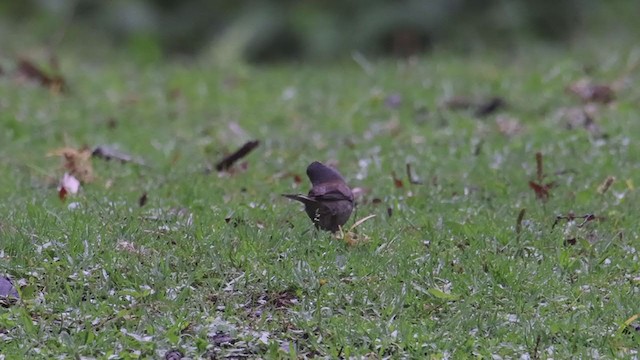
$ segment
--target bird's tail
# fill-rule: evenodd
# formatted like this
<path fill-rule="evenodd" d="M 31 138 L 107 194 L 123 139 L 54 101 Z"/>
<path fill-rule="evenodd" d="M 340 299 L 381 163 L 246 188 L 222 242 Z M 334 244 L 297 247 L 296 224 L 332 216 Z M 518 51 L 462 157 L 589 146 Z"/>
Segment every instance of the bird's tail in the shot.
<path fill-rule="evenodd" d="M 306 205 L 318 205 L 318 201 L 307 196 L 299 194 L 282 194 L 284 197 L 301 202 Z"/>

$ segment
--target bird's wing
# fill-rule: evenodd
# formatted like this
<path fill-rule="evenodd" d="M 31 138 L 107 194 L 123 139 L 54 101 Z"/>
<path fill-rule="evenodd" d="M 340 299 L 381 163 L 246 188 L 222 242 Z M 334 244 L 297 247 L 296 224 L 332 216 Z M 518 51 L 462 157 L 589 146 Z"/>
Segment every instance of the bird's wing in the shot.
<path fill-rule="evenodd" d="M 347 185 L 340 183 L 337 184 L 333 183 L 334 184 L 315 186 L 310 190 L 309 195 L 310 198 L 327 201 L 340 201 L 342 200 L 353 201 L 353 196 L 351 191 Z"/>

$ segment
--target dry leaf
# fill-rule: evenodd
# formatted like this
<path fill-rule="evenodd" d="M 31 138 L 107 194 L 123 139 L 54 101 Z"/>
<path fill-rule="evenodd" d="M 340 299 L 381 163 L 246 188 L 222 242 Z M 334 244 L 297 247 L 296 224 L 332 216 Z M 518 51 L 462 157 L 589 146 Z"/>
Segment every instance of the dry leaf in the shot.
<path fill-rule="evenodd" d="M 394 184 L 395 187 L 397 188 L 401 188 L 403 187 L 403 183 L 402 180 L 397 177 L 395 172 L 392 172 L 392 177 Z"/>
<path fill-rule="evenodd" d="M 366 242 L 370 239 L 367 235 L 354 232 L 355 228 L 363 223 L 368 220 L 375 217 L 376 215 L 371 214 L 357 221 L 345 232 L 343 230 L 340 226 L 339 231 L 334 234 L 337 239 L 345 241 L 349 246 L 353 246 L 361 244 Z"/>
<path fill-rule="evenodd" d="M 29 80 L 35 81 L 55 92 L 62 92 L 66 90 L 65 80 L 60 75 L 48 75 L 42 70 L 36 66 L 30 61 L 25 59 L 20 59 L 18 65 L 17 72 L 19 76 L 23 77 Z"/>
<path fill-rule="evenodd" d="M 615 99 L 615 92 L 611 86 L 602 84 L 594 84 L 588 79 L 582 79 L 568 86 L 567 90 L 580 98 L 583 102 L 594 102 L 607 104 Z"/>
<path fill-rule="evenodd" d="M 63 166 L 69 174 L 76 178 L 83 183 L 91 183 L 94 179 L 94 175 L 91 160 L 92 153 L 90 149 L 86 148 L 78 150 L 70 147 L 66 147 L 51 151 L 46 155 L 51 156 L 61 156 L 63 159 Z"/>
<path fill-rule="evenodd" d="M 496 123 L 498 127 L 498 131 L 502 134 L 511 137 L 516 135 L 522 132 L 523 128 L 521 124 L 517 119 L 505 116 L 498 116 L 496 119 Z"/>
<path fill-rule="evenodd" d="M 596 138 L 602 137 L 603 135 L 602 130 L 595 120 L 598 110 L 594 104 L 588 104 L 583 107 L 575 107 L 563 109 L 560 110 L 560 115 L 563 119 L 568 129 L 578 129 L 583 128 Z"/>
<path fill-rule="evenodd" d="M 533 181 L 529 181 L 529 187 L 534 190 L 535 193 L 537 198 L 543 201 L 549 200 L 548 199 L 548 198 L 550 194 L 550 189 L 554 187 L 555 183 L 554 182 L 550 182 L 545 184 L 537 183 Z"/>

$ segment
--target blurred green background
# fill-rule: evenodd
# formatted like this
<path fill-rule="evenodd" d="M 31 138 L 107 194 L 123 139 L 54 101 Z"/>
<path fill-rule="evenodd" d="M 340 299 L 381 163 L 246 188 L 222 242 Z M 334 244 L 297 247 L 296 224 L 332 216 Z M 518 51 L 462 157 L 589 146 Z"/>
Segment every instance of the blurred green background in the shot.
<path fill-rule="evenodd" d="M 153 61 L 170 56 L 192 56 L 207 52 L 221 58 L 259 63 L 279 61 L 322 61 L 338 59 L 358 51 L 368 56 L 408 56 L 440 49 L 450 49 L 464 52 L 486 48 L 509 49 L 528 41 L 540 41 L 563 45 L 584 37 L 639 38 L 640 32 L 635 18 L 640 12 L 640 1 L 628 0 L 599 1 L 595 0 L 299 0 L 265 1 L 192 0 L 22 0 L 0 2 L 0 39 L 5 45 L 5 51 L 20 51 L 10 46 L 22 46 L 39 41 L 55 47 L 65 44 L 85 45 L 88 53 L 99 44 L 126 51 L 143 61 Z M 15 40 L 24 36 L 24 42 Z"/>

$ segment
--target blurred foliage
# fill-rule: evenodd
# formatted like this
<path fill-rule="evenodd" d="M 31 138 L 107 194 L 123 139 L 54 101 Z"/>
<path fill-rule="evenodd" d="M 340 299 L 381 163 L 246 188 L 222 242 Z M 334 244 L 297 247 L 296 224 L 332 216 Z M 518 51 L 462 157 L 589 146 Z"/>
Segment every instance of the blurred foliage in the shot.
<path fill-rule="evenodd" d="M 28 20 L 41 24 L 51 32 L 65 26 L 97 33 L 118 45 L 124 44 L 146 59 L 167 54 L 193 54 L 204 50 L 226 59 L 244 59 L 255 62 L 301 59 L 321 60 L 335 58 L 356 50 L 367 54 L 405 56 L 426 51 L 434 47 L 466 49 L 488 46 L 509 47 L 525 37 L 550 41 L 566 41 L 586 30 L 590 31 L 606 26 L 607 22 L 634 21 L 633 17 L 640 9 L 640 2 L 620 0 L 605 2 L 594 0 L 302 0 L 265 1 L 193 0 L 25 0 L 0 3 L 0 18 L 16 22 Z"/>

